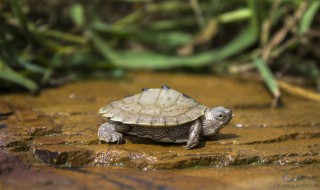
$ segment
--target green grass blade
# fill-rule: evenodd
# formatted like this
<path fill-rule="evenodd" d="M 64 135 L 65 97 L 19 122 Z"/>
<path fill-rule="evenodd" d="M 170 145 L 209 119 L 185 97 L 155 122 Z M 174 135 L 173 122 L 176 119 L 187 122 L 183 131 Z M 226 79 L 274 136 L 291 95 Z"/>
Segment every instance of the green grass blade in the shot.
<path fill-rule="evenodd" d="M 300 22 L 299 30 L 300 34 L 302 34 L 308 30 L 309 30 L 310 27 L 315 17 L 319 11 L 320 7 L 320 1 L 318 0 L 313 0 L 311 4 L 310 4 L 308 8 L 305 12 Z"/>
<path fill-rule="evenodd" d="M 98 21 L 94 21 L 91 27 L 92 31 L 97 32 L 111 33 L 119 35 L 128 35 L 132 32 L 134 30 L 129 27 L 123 28 L 125 27 L 113 25 L 105 23 Z"/>
<path fill-rule="evenodd" d="M 268 88 L 275 98 L 277 99 L 279 98 L 281 94 L 277 83 L 276 80 L 273 75 L 270 69 L 267 65 L 261 58 L 257 57 L 256 56 L 253 60 L 256 67 L 263 78 Z"/>
<path fill-rule="evenodd" d="M 36 73 L 44 74 L 45 72 L 45 68 L 44 68 L 39 65 L 26 61 L 19 57 L 17 57 L 17 59 L 20 65 L 26 69 L 28 71 Z"/>
<path fill-rule="evenodd" d="M 247 0 L 248 7 L 250 8 L 252 13 L 251 18 L 251 27 L 253 27 L 257 33 L 260 33 L 262 22 L 263 24 L 263 20 L 265 20 L 266 15 L 264 7 L 266 7 L 265 4 L 265 0 Z"/>
<path fill-rule="evenodd" d="M 2 62 L 2 60 L 0 60 L 0 77 L 1 79 L 9 81 L 14 83 L 19 84 L 19 85 L 24 87 L 32 92 L 36 92 L 38 90 L 38 86 L 36 83 L 29 79 L 16 72 Z"/>
<path fill-rule="evenodd" d="M 251 10 L 247 8 L 243 8 L 243 9 L 236 10 L 228 12 L 223 13 L 218 16 L 217 19 L 219 23 L 229 23 L 239 21 L 246 20 L 252 17 L 252 12 Z"/>
<path fill-rule="evenodd" d="M 22 11 L 21 5 L 19 0 L 11 0 L 11 5 L 14 13 L 18 20 L 20 24 L 20 25 L 25 33 L 28 40 L 31 42 L 32 36 L 30 31 L 29 30 L 26 17 L 25 16 Z"/>
<path fill-rule="evenodd" d="M 85 20 L 84 13 L 84 9 L 82 5 L 78 3 L 77 3 L 73 5 L 72 5 L 70 9 L 70 14 L 73 21 L 76 25 L 76 26 L 80 27 L 84 25 Z"/>
<path fill-rule="evenodd" d="M 63 32 L 56 30 L 47 30 L 41 33 L 37 33 L 40 34 L 41 34 L 46 37 L 50 37 L 65 41 L 66 42 L 74 43 L 82 45 L 86 45 L 88 40 L 87 39 L 86 37 L 78 35 L 76 35 L 69 33 Z"/>
<path fill-rule="evenodd" d="M 172 56 L 150 52 L 139 52 L 121 51 L 121 52 L 112 50 L 110 46 L 96 33 L 92 31 L 92 39 L 95 46 L 105 58 L 115 65 L 122 68 L 133 69 L 151 68 L 156 69 L 165 69 L 180 66 L 198 67 L 221 61 L 240 52 L 249 47 L 255 43 L 258 37 L 254 30 L 249 26 L 243 31 L 239 34 L 231 41 L 224 46 L 220 48 L 208 52 L 200 53 L 195 55 L 189 56 Z"/>
<path fill-rule="evenodd" d="M 147 27 L 152 30 L 168 30 L 175 29 L 188 26 L 194 26 L 192 25 L 196 22 L 195 21 L 194 17 L 184 17 L 186 18 L 173 19 L 163 20 L 151 22 Z"/>
<path fill-rule="evenodd" d="M 105 59 L 115 64 L 116 65 L 122 65 L 121 61 L 114 51 L 111 48 L 96 32 L 92 31 L 91 30 L 91 35 L 93 43 L 96 49 L 103 55 Z"/>
<path fill-rule="evenodd" d="M 179 46 L 181 46 L 191 41 L 192 37 L 187 33 L 186 33 L 179 31 L 167 31 L 163 32 L 146 30 L 146 31 L 137 32 L 135 35 L 136 35 L 140 42 L 146 43 L 148 44 L 152 44 L 158 47 L 162 47 L 166 49 L 171 48 L 175 48 Z"/>

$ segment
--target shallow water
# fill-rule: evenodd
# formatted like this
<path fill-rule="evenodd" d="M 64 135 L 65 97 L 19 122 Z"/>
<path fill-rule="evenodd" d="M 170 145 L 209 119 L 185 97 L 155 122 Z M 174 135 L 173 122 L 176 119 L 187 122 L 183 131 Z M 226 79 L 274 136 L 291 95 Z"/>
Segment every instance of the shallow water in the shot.
<path fill-rule="evenodd" d="M 16 189 L 23 188 L 22 184 L 31 189 L 55 189 L 59 188 L 90 189 L 106 188 L 121 189 L 209 189 L 213 187 L 235 189 L 281 189 L 285 188 L 306 189 L 299 187 L 304 185 L 310 189 L 319 187 L 320 138 L 320 104 L 283 93 L 283 107 L 278 109 L 270 109 L 272 99 L 261 82 L 254 80 L 240 80 L 235 78 L 163 73 L 133 73 L 124 81 L 85 81 L 73 83 L 57 88 L 45 90 L 37 97 L 24 94 L 1 95 L 0 103 L 1 111 L 0 144 L 2 152 L 0 163 L 2 187 Z M 99 125 L 106 120 L 96 113 L 101 106 L 130 94 L 135 94 L 145 87 L 159 87 L 165 84 L 192 97 L 202 104 L 211 107 L 222 106 L 232 109 L 235 114 L 233 121 L 216 136 L 209 140 L 201 141 L 199 149 L 185 150 L 182 144 L 165 144 L 130 136 L 125 136 L 126 144 L 99 144 L 96 133 Z"/>

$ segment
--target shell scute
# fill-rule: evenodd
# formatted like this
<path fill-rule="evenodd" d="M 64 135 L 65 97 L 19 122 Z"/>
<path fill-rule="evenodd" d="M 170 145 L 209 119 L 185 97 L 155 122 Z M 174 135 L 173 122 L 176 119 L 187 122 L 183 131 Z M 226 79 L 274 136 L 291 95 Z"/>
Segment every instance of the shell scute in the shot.
<path fill-rule="evenodd" d="M 189 107 L 188 106 L 180 105 L 175 105 L 170 107 L 169 107 L 162 110 L 162 115 L 165 116 L 176 116 L 186 113 L 189 109 Z"/>
<path fill-rule="evenodd" d="M 114 115 L 110 118 L 113 122 L 114 121 L 122 122 L 130 113 L 124 111 L 120 111 L 120 112 Z"/>
<path fill-rule="evenodd" d="M 172 89 L 164 89 L 160 90 L 160 93 L 158 97 L 156 102 L 155 103 L 156 106 L 163 108 L 169 107 L 175 104 L 177 99 L 178 99 L 180 95 L 181 97 L 181 93 L 178 92 Z"/>
<path fill-rule="evenodd" d="M 178 125 L 177 119 L 175 117 L 169 116 L 170 117 L 165 117 L 165 124 L 168 126 L 173 126 Z"/>
<path fill-rule="evenodd" d="M 133 103 L 137 103 L 138 99 L 139 101 L 140 96 L 138 95 L 133 95 L 125 97 L 122 101 L 127 104 Z"/>
<path fill-rule="evenodd" d="M 152 115 L 139 115 L 139 118 L 137 122 L 138 125 L 148 125 L 148 126 L 152 124 L 152 119 L 153 119 Z"/>
<path fill-rule="evenodd" d="M 161 114 L 161 108 L 157 107 L 153 105 L 146 105 L 148 106 L 143 106 L 143 110 L 142 108 L 139 113 L 142 114 L 153 115 L 157 115 Z"/>
<path fill-rule="evenodd" d="M 150 105 L 154 104 L 157 99 L 157 98 L 159 94 L 159 89 L 147 89 L 149 90 L 144 90 L 141 94 L 140 99 L 139 97 L 138 103 L 142 105 Z"/>
<path fill-rule="evenodd" d="M 127 115 L 127 118 L 126 116 L 122 122 L 128 124 L 136 124 L 139 119 L 139 115 L 137 114 L 129 114 L 131 115 Z"/>
<path fill-rule="evenodd" d="M 123 108 L 125 105 L 125 103 L 120 100 L 121 101 L 115 101 L 111 103 L 112 106 L 116 108 Z"/>
<path fill-rule="evenodd" d="M 165 126 L 166 122 L 166 117 L 162 116 L 154 116 L 152 120 L 152 125 L 160 125 Z"/>

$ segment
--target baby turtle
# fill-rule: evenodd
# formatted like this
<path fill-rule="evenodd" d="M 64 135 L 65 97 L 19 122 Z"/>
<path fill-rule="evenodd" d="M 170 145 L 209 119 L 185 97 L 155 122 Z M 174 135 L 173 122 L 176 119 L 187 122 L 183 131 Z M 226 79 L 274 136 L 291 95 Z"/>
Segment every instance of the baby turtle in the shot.
<path fill-rule="evenodd" d="M 142 89 L 142 93 L 126 97 L 121 100 L 112 102 L 102 107 L 99 112 L 110 120 L 99 127 L 98 134 L 99 140 L 110 142 L 122 143 L 123 139 L 123 134 L 130 134 L 145 138 L 150 138 L 156 141 L 164 142 L 177 143 L 187 142 L 186 148 L 191 149 L 197 146 L 201 137 L 211 136 L 216 134 L 220 130 L 229 123 L 233 116 L 232 111 L 223 107 L 209 108 L 200 104 L 190 97 L 167 86 L 163 86 L 160 88 L 148 88 Z"/>

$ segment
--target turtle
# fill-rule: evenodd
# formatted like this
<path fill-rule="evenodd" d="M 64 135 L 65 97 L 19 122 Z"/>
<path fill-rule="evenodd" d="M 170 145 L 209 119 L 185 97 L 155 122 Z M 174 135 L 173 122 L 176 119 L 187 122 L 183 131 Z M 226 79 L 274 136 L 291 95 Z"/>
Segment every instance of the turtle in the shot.
<path fill-rule="evenodd" d="M 211 136 L 216 134 L 232 120 L 233 114 L 232 110 L 225 108 L 221 106 L 212 108 L 207 107 L 199 103 L 189 96 L 165 85 L 158 88 L 143 88 L 141 93 L 133 95 L 127 96 L 120 100 L 112 102 L 100 108 L 99 113 L 110 119 L 101 125 L 98 130 L 98 137 L 100 141 L 122 143 L 123 139 L 123 134 L 133 135 L 144 138 L 149 138 L 155 141 L 171 143 L 187 143 L 185 149 L 194 149 L 199 143 L 200 138 Z"/>

